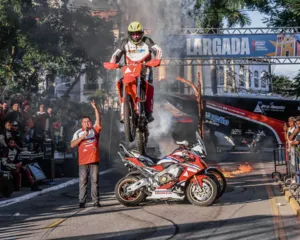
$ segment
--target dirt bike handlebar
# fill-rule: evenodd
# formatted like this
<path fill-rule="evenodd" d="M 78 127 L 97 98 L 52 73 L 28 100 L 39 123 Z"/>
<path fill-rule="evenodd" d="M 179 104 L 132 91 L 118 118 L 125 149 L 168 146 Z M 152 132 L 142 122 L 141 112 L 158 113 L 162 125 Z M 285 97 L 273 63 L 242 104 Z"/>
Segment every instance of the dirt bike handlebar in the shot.
<path fill-rule="evenodd" d="M 103 63 L 104 67 L 105 68 L 109 70 L 114 69 L 121 68 L 128 65 L 142 64 L 143 67 L 158 67 L 160 65 L 160 61 L 162 60 L 159 59 L 155 59 L 151 60 L 147 62 L 137 62 L 129 64 L 121 64 L 117 63 L 105 62 Z"/>

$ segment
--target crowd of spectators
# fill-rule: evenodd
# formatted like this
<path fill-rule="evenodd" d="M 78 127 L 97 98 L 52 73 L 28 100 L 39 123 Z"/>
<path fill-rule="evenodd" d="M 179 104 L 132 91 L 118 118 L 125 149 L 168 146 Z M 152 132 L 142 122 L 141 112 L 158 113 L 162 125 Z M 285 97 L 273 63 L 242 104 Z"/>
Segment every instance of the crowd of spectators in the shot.
<path fill-rule="evenodd" d="M 288 163 L 288 167 L 290 174 L 294 175 L 296 174 L 297 156 L 300 156 L 300 116 L 296 117 L 290 117 L 288 120 L 288 125 L 285 124 L 284 127 L 285 136 L 286 144 L 286 148 Z"/>
<path fill-rule="evenodd" d="M 25 178 L 30 185 L 32 191 L 36 191 L 40 190 L 32 174 L 26 164 L 20 160 L 20 153 L 31 153 L 44 152 L 43 145 L 44 140 L 51 141 L 53 148 L 53 152 L 64 152 L 71 151 L 69 144 L 72 138 L 73 132 L 79 128 L 80 124 L 79 120 L 82 115 L 87 115 L 94 110 L 84 103 L 76 103 L 72 102 L 67 99 L 46 99 L 42 100 L 26 98 L 19 94 L 13 96 L 8 100 L 0 101 L 0 154 L 1 159 L 0 164 L 0 171 L 10 171 L 13 177 L 15 190 L 18 191 L 23 184 L 21 180 Z"/>

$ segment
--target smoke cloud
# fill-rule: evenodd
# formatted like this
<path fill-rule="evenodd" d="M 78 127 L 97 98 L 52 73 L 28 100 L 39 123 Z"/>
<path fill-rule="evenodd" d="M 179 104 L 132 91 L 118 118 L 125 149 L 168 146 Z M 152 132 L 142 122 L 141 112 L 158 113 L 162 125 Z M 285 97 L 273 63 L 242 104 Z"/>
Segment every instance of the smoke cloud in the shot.
<path fill-rule="evenodd" d="M 150 134 L 148 142 L 148 147 L 156 147 L 159 152 L 158 155 L 163 156 L 164 156 L 171 153 L 177 146 L 174 139 L 173 140 L 172 131 L 173 133 L 174 122 L 172 114 L 164 109 L 162 104 L 155 103 L 154 106 L 154 111 L 153 115 L 155 119 L 155 121 L 149 124 L 149 128 Z"/>
<path fill-rule="evenodd" d="M 161 43 L 164 39 L 163 35 L 166 29 L 172 29 L 181 28 L 181 7 L 180 0 L 157 0 L 153 1 L 145 0 L 109 0 L 109 4 L 123 13 L 126 21 L 138 21 L 143 24 L 145 29 L 151 29 L 151 36 L 155 41 Z M 127 25 L 123 26 L 124 31 L 125 33 L 127 29 Z"/>

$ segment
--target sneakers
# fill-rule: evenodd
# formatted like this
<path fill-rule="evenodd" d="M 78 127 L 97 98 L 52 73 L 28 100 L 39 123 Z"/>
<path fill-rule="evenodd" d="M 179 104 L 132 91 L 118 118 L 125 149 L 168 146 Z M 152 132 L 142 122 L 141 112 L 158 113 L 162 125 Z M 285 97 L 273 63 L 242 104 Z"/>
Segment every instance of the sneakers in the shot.
<path fill-rule="evenodd" d="M 93 203 L 93 207 L 95 207 L 100 208 L 101 206 L 102 205 L 98 202 L 94 202 L 96 203 Z M 85 208 L 85 203 L 79 203 L 79 208 Z"/>
<path fill-rule="evenodd" d="M 100 208 L 101 206 L 100 202 L 95 202 L 94 204 L 93 202 L 93 207 L 95 207 Z"/>
<path fill-rule="evenodd" d="M 85 203 L 79 203 L 79 208 L 85 208 Z"/>

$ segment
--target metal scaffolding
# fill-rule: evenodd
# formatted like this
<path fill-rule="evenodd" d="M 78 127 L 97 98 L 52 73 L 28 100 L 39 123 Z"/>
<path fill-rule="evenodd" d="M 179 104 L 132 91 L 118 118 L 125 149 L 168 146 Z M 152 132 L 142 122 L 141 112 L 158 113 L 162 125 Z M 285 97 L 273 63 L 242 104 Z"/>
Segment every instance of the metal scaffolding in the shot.
<path fill-rule="evenodd" d="M 245 59 L 241 58 L 234 58 L 230 59 L 224 58 L 219 58 L 213 57 L 209 59 L 205 58 L 197 59 L 163 59 L 161 63 L 161 66 L 196 66 L 203 65 L 201 66 L 208 65 L 275 65 L 300 64 L 300 56 L 298 57 L 291 57 L 261 58 L 249 58 Z"/>
<path fill-rule="evenodd" d="M 287 34 L 300 33 L 300 26 L 298 27 L 288 27 L 268 28 L 184 28 L 177 30 L 169 31 L 173 33 L 171 34 L 178 35 L 200 35 L 207 34 L 211 35 L 212 34 L 222 34 L 239 35 L 252 34 L 250 35 L 257 34 L 281 34 L 279 33 Z"/>

